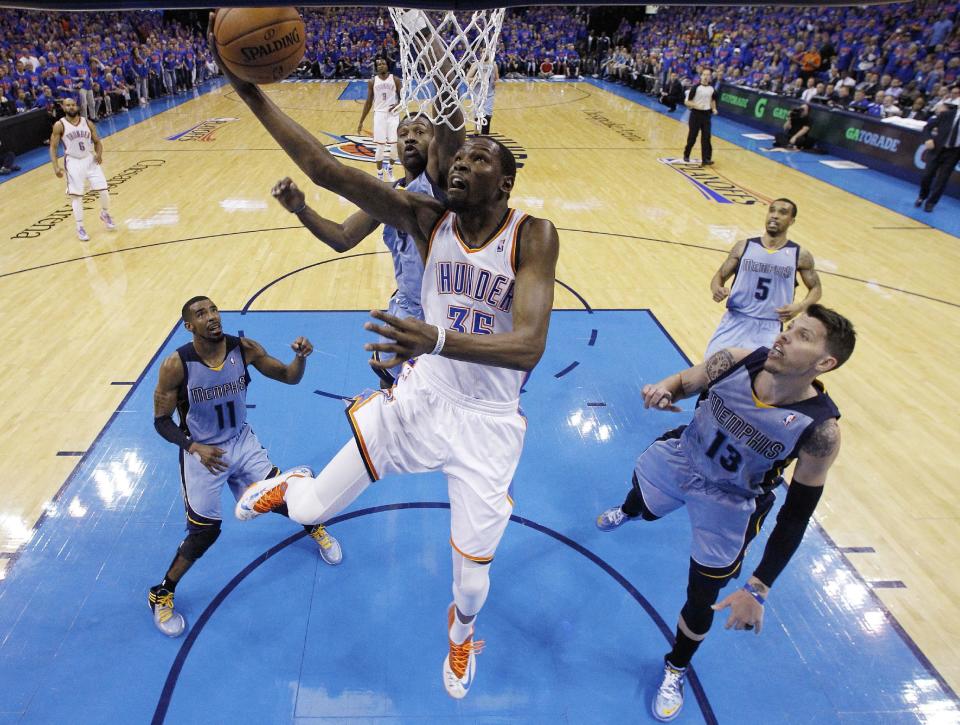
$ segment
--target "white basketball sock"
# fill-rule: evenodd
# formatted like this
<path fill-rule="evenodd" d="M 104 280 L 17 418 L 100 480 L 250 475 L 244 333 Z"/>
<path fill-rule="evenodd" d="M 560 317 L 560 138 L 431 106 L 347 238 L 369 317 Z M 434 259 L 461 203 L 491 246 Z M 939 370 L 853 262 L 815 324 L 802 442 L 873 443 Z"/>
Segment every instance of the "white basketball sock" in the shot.
<path fill-rule="evenodd" d="M 73 212 L 77 226 L 82 226 L 84 222 L 84 210 L 82 197 L 72 197 L 71 202 Z"/>
<path fill-rule="evenodd" d="M 103 190 L 99 192 L 100 203 L 102 211 L 109 212 L 110 196 L 108 190 Z"/>
<path fill-rule="evenodd" d="M 303 525 L 310 525 L 326 522 L 355 500 L 369 485 L 371 481 L 355 441 L 349 440 L 336 455 L 315 478 L 291 478 L 284 496 L 291 519 Z"/>
<path fill-rule="evenodd" d="M 455 614 L 453 624 L 450 630 L 450 640 L 460 644 L 471 634 L 475 624 L 475 618 L 485 603 L 490 587 L 489 573 L 490 563 L 482 564 L 465 558 L 454 548 L 452 554 L 454 579 L 453 584 L 454 602 L 460 613 L 467 617 L 473 617 L 469 623 L 463 624 Z"/>

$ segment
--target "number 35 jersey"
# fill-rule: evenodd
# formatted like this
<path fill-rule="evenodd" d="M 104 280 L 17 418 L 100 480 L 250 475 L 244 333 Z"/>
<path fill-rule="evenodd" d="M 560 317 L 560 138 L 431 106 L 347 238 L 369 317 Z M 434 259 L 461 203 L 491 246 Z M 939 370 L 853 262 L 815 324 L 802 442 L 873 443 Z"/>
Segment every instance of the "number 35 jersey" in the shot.
<path fill-rule="evenodd" d="M 818 394 L 810 398 L 784 406 L 771 406 L 759 401 L 754 392 L 753 381 L 764 365 L 769 349 L 761 347 L 751 353 L 710 385 L 701 395 L 691 422 L 681 433 L 680 445 L 693 468 L 707 481 L 723 491 L 749 497 L 754 497 L 774 488 L 783 470 L 798 454 L 800 448 L 818 425 L 831 418 L 840 418 L 840 412 L 819 381 L 813 381 Z"/>
<path fill-rule="evenodd" d="M 779 250 L 771 250 L 764 247 L 760 238 L 752 238 L 747 240 L 735 274 L 735 279 L 727 303 L 727 309 L 759 319 L 778 320 L 777 308 L 787 305 L 793 302 L 800 248 L 796 243 L 789 241 Z"/>
<path fill-rule="evenodd" d="M 513 330 L 512 313 L 520 231 L 528 215 L 511 209 L 507 213 L 499 228 L 480 248 L 469 248 L 459 234 L 456 215 L 448 210 L 437 223 L 430 240 L 421 289 L 421 302 L 426 322 L 457 332 L 476 335 L 505 333 Z M 525 372 L 429 355 L 418 357 L 417 365 L 426 368 L 431 375 L 459 393 L 471 399 L 501 403 L 518 401 Z"/>
<path fill-rule="evenodd" d="M 246 415 L 246 391 L 250 380 L 239 337 L 226 335 L 226 353 L 223 363 L 217 368 L 208 367 L 200 358 L 191 342 L 176 350 L 184 367 L 185 377 L 179 394 L 181 425 L 186 425 L 186 431 L 193 441 L 210 445 L 222 443 L 236 437 L 244 427 Z"/>

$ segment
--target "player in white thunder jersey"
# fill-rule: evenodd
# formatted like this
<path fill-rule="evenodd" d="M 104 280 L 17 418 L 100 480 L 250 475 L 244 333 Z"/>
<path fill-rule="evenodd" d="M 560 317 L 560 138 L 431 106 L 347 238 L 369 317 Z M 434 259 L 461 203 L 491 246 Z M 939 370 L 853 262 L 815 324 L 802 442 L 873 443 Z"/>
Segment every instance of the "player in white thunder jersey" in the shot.
<path fill-rule="evenodd" d="M 81 241 L 88 241 L 89 237 L 84 226 L 83 196 L 85 192 L 85 185 L 88 181 L 92 191 L 99 192 L 101 209 L 100 219 L 109 230 L 115 229 L 115 225 L 109 213 L 110 200 L 107 182 L 101 166 L 103 149 L 101 140 L 93 123 L 81 116 L 75 100 L 67 98 L 61 104 L 65 114 L 64 118 L 54 123 L 50 138 L 50 156 L 56 177 L 61 178 L 65 175 L 59 164 L 58 151 L 61 141 L 64 147 L 64 165 L 67 177 L 67 193 L 70 197 L 78 236 Z"/>
<path fill-rule="evenodd" d="M 373 139 L 376 146 L 376 161 L 379 177 L 382 181 L 385 171 L 388 181 L 393 181 L 391 160 L 395 155 L 394 151 L 397 140 L 399 117 L 398 107 L 401 89 L 400 79 L 389 73 L 387 61 L 379 58 L 375 64 L 376 74 L 368 83 L 367 97 L 358 126 L 358 134 L 362 135 L 364 122 L 372 106 L 374 113 Z"/>
<path fill-rule="evenodd" d="M 397 133 L 403 152 L 404 178 L 396 184 L 408 191 L 426 194 L 439 199 L 443 198 L 447 170 L 453 155 L 465 137 L 465 130 L 453 131 L 444 123 L 437 127 L 426 117 L 420 114 L 403 119 Z M 289 211 L 296 214 L 299 220 L 319 239 L 340 254 L 355 247 L 381 224 L 364 211 L 357 211 L 340 224 L 322 216 L 308 205 L 304 194 L 290 178 L 284 178 L 273 187 L 272 194 Z M 398 317 L 416 317 L 423 320 L 423 311 L 420 304 L 423 263 L 420 251 L 407 233 L 386 225 L 383 230 L 383 239 L 392 256 L 397 287 L 389 302 L 388 311 Z M 375 368 L 383 388 L 391 387 L 400 373 L 401 365 L 389 370 Z"/>
<path fill-rule="evenodd" d="M 489 565 L 509 519 L 511 507 L 509 488 L 521 451 L 526 426 L 518 408 L 519 380 L 538 363 L 546 344 L 559 242 L 555 226 L 548 220 L 525 217 L 509 209 L 508 202 L 515 180 L 516 161 L 509 149 L 489 136 L 467 138 L 455 155 L 448 174 L 446 203 L 425 195 L 402 192 L 340 162 L 319 141 L 281 111 L 259 87 L 239 79 L 220 65 L 239 96 L 287 153 L 315 183 L 348 199 L 379 221 L 411 236 L 426 262 L 422 303 L 427 321 L 371 312 L 382 324 L 367 323 L 366 328 L 394 341 L 367 344 L 365 349 L 395 356 L 370 364 L 384 369 L 409 360 L 395 388 L 355 399 L 348 412 L 354 436 L 315 478 L 278 477 L 255 484 L 239 501 L 235 512 L 240 519 L 253 518 L 264 501 L 284 500 L 291 517 L 300 522 L 325 522 L 351 503 L 372 481 L 394 472 L 445 471 L 450 499 L 454 602 L 448 610 L 449 650 L 443 664 L 443 685 L 453 698 L 464 698 L 474 680 L 478 643 L 473 640 L 475 619 L 489 592 Z M 452 275 L 450 294 L 443 293 L 445 282 L 435 280 L 449 262 Z M 450 372 L 454 365 L 470 373 L 457 377 Z"/>
<path fill-rule="evenodd" d="M 706 358 L 719 350 L 732 347 L 750 349 L 771 346 L 785 323 L 819 301 L 822 291 L 812 254 L 787 238 L 788 231 L 796 219 L 798 206 L 787 198 L 773 200 L 768 208 L 764 236 L 737 242 L 710 282 L 715 303 L 726 299 L 727 310 L 707 346 Z M 803 301 L 794 302 L 797 273 L 808 289 Z M 724 285 L 731 275 L 736 275 L 731 289 Z"/>

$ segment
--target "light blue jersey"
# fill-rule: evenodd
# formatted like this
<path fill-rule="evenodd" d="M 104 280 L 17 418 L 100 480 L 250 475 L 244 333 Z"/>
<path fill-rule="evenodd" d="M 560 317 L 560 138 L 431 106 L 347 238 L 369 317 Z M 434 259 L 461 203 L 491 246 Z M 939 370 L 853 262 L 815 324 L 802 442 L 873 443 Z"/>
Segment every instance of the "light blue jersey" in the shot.
<path fill-rule="evenodd" d="M 222 443 L 238 436 L 246 421 L 246 390 L 250 380 L 242 350 L 240 338 L 226 335 L 226 355 L 222 365 L 216 369 L 208 367 L 200 358 L 191 342 L 177 349 L 184 368 L 184 378 L 180 398 L 186 405 L 186 410 L 181 409 L 181 418 L 191 439 L 196 442 L 211 445 Z"/>
<path fill-rule="evenodd" d="M 752 238 L 747 241 L 735 273 L 736 277 L 727 301 L 727 308 L 732 311 L 758 319 L 779 321 L 776 309 L 793 302 L 800 248 L 796 243 L 789 241 L 780 250 L 770 250 L 764 247 L 760 238 Z"/>
<path fill-rule="evenodd" d="M 423 313 L 420 301 L 421 288 L 424 267 L 420 252 L 415 242 L 407 233 L 390 226 L 385 226 L 383 232 L 383 241 L 392 254 L 397 290 L 390 305 L 398 307 L 407 313 L 404 317 L 412 316 L 423 320 Z M 439 199 L 441 194 L 424 171 L 405 187 L 409 191 L 420 193 Z M 403 186 L 402 180 L 397 186 Z"/>
<path fill-rule="evenodd" d="M 799 447 L 808 433 L 828 418 L 839 418 L 839 411 L 817 380 L 813 383 L 818 392 L 814 397 L 785 406 L 771 406 L 758 401 L 753 389 L 753 380 L 763 367 L 769 350 L 760 347 L 712 383 L 701 395 L 692 421 L 682 432 L 680 444 L 691 466 L 702 477 L 720 490 L 748 497 L 754 497 L 773 487 L 786 465 L 798 455 Z"/>

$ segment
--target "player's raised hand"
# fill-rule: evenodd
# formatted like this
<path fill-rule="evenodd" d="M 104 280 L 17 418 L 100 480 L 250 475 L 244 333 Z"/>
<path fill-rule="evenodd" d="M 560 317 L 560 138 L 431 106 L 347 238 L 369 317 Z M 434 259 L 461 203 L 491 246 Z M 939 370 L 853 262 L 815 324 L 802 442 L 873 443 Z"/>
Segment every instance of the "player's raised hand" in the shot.
<path fill-rule="evenodd" d="M 306 358 L 312 353 L 314 349 L 312 344 L 307 337 L 300 336 L 290 345 L 298 358 Z"/>
<path fill-rule="evenodd" d="M 713 289 L 713 300 L 718 303 L 722 301 L 729 296 L 730 291 L 728 287 L 724 286 L 719 286 Z"/>
<path fill-rule="evenodd" d="M 712 605 L 712 609 L 718 612 L 729 607 L 730 613 L 724 629 L 747 630 L 752 630 L 758 635 L 762 628 L 764 613 L 764 607 L 750 594 L 741 588 L 735 590 L 717 604 Z"/>
<path fill-rule="evenodd" d="M 656 385 L 646 384 L 642 390 L 642 394 L 645 409 L 654 408 L 674 412 L 682 412 L 682 409 L 673 404 L 673 393 L 666 388 L 660 385 Z"/>
<path fill-rule="evenodd" d="M 374 367 L 386 370 L 419 355 L 431 352 L 437 344 L 437 330 L 435 326 L 426 323 L 416 318 L 399 318 L 383 311 L 375 310 L 370 313 L 372 317 L 382 321 L 386 325 L 381 325 L 370 322 L 365 323 L 364 328 L 394 341 L 394 342 L 365 343 L 364 349 L 372 352 L 391 353 L 395 356 L 389 360 L 381 361 L 370 359 L 369 364 Z"/>
<path fill-rule="evenodd" d="M 193 443 L 190 447 L 190 453 L 197 457 L 207 470 L 211 473 L 216 474 L 227 470 L 229 466 L 227 462 L 222 459 L 227 451 L 216 446 L 207 445 L 199 443 Z"/>
<path fill-rule="evenodd" d="M 285 177 L 274 185 L 271 191 L 272 196 L 289 212 L 296 212 L 305 208 L 305 195 L 289 177 Z"/>

